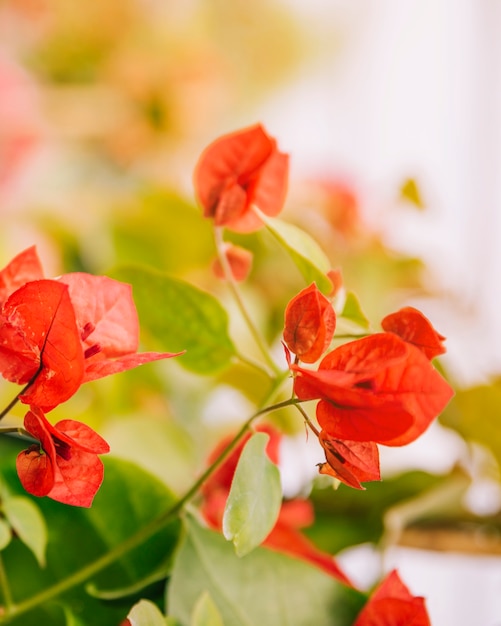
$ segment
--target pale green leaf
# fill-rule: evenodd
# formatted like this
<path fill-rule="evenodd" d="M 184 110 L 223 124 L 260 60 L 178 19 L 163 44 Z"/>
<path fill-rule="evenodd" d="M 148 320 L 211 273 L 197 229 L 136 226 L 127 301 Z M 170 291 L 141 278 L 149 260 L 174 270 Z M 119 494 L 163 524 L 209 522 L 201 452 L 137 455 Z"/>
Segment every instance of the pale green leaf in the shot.
<path fill-rule="evenodd" d="M 45 556 L 48 538 L 48 534 L 45 520 L 39 508 L 35 502 L 27 497 L 21 496 L 6 496 L 3 502 L 3 511 L 9 523 L 21 541 L 31 550 L 41 567 L 45 567 Z"/>
<path fill-rule="evenodd" d="M 196 603 L 192 615 L 191 626 L 224 626 L 221 616 L 213 600 L 208 592 L 203 592 Z"/>
<path fill-rule="evenodd" d="M 256 209 L 255 209 L 268 229 L 287 251 L 304 278 L 308 284 L 315 282 L 320 291 L 328 295 L 332 290 L 332 284 L 327 275 L 331 268 L 331 265 L 326 255 L 315 240 L 303 230 L 296 226 L 275 218 L 271 218 Z"/>
<path fill-rule="evenodd" d="M 167 603 L 170 615 L 177 618 L 181 624 L 189 624 L 194 607 L 203 593 L 208 592 L 217 606 L 224 624 L 228 626 L 310 626 L 314 625 L 352 626 L 356 616 L 366 599 L 364 595 L 338 582 L 318 569 L 300 560 L 260 547 L 240 559 L 231 545 L 219 533 L 203 528 L 191 517 L 187 516 L 184 540 L 177 553 L 168 589 Z"/>
<path fill-rule="evenodd" d="M 0 517 L 0 550 L 3 550 L 7 546 L 8 546 L 12 538 L 12 531 L 11 527 L 8 522 L 4 519 Z"/>
<path fill-rule="evenodd" d="M 280 510 L 282 499 L 282 495 L 279 469 L 271 461 L 266 453 L 266 446 L 270 436 L 265 433 L 256 433 L 249 440 L 244 447 L 237 466 L 226 505 L 223 518 L 223 532 L 226 539 L 233 541 L 237 556 L 243 556 L 262 543 L 275 525 Z"/>
<path fill-rule="evenodd" d="M 166 620 L 156 605 L 150 601 L 142 599 L 136 604 L 132 608 L 127 616 L 132 626 L 166 626 Z"/>
<path fill-rule="evenodd" d="M 364 329 L 368 329 L 371 324 L 363 312 L 359 301 L 356 295 L 352 292 L 348 292 L 345 301 L 341 316 L 349 320 Z"/>
<path fill-rule="evenodd" d="M 133 295 L 140 319 L 142 337 L 153 349 L 172 352 L 187 351 L 183 355 L 177 358 L 178 362 L 191 371 L 202 374 L 214 373 L 226 367 L 236 352 L 228 333 L 228 315 L 216 298 L 184 281 L 150 269 L 135 267 L 120 267 L 109 273 L 112 277 L 133 286 Z"/>

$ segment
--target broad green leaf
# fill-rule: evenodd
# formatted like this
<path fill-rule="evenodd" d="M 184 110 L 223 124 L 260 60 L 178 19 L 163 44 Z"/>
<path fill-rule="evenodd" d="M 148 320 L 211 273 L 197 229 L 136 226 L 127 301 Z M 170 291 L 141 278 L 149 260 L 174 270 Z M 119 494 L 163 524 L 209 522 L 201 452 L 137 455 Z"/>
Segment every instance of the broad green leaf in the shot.
<path fill-rule="evenodd" d="M 143 599 L 133 606 L 127 617 L 131 623 L 131 626 L 166 626 L 166 620 L 158 608 L 153 602 Z"/>
<path fill-rule="evenodd" d="M 177 358 L 180 364 L 192 371 L 201 374 L 208 374 L 216 372 L 226 367 L 236 352 L 228 333 L 228 319 L 226 311 L 212 295 L 197 288 L 186 282 L 150 269 L 135 267 L 120 267 L 109 273 L 115 279 L 132 284 L 134 300 L 139 314 L 142 336 L 153 348 L 173 352 L 185 350 L 185 354 Z"/>
<path fill-rule="evenodd" d="M 330 293 L 332 289 L 332 284 L 326 273 L 332 268 L 329 260 L 323 251 L 314 239 L 304 231 L 296 226 L 275 218 L 271 218 L 263 214 L 262 212 L 255 209 L 268 229 L 287 251 L 308 284 L 315 282 L 320 291 L 326 294 Z"/>
<path fill-rule="evenodd" d="M 46 558 L 47 564 L 45 568 L 40 567 L 26 546 L 20 541 L 12 541 L 2 554 L 13 597 L 18 610 L 35 595 L 46 593 L 52 586 L 73 575 L 97 560 L 106 557 L 174 504 L 176 499 L 163 483 L 136 465 L 111 457 L 104 457 L 105 471 L 104 481 L 90 509 L 67 506 L 46 498 L 36 499 L 50 532 Z M 125 588 L 145 579 L 152 572 L 168 566 L 179 539 L 179 521 L 175 518 L 163 528 L 134 548 L 119 552 L 113 560 L 90 579 L 96 588 L 109 590 Z M 116 602 L 106 602 L 88 595 L 85 590 L 86 580 L 65 592 L 60 599 L 79 623 L 106 626 L 120 623 L 126 615 L 123 604 Z M 13 626 L 38 626 L 42 623 L 54 626 L 66 626 L 66 621 L 59 603 L 52 600 L 37 605 L 30 611 L 20 614 L 9 622 Z M 15 474 L 15 458 L 20 445 L 0 440 L 0 464 L 9 488 L 20 493 L 22 489 Z M 163 586 L 148 587 L 149 599 L 161 601 Z"/>
<path fill-rule="evenodd" d="M 6 517 L 12 528 L 16 533 L 19 538 L 33 553 L 41 567 L 45 567 L 45 555 L 48 538 L 47 528 L 44 518 L 35 502 L 27 497 L 23 496 L 8 496 L 4 499 L 3 508 Z"/>
<path fill-rule="evenodd" d="M 266 446 L 270 436 L 265 433 L 255 433 L 246 444 L 239 459 L 224 512 L 223 521 L 223 532 L 226 539 L 233 541 L 237 556 L 244 556 L 261 544 L 271 531 L 276 522 L 282 502 L 282 495 L 279 470 L 266 454 Z"/>
<path fill-rule="evenodd" d="M 335 626 L 351 626 L 365 599 L 362 594 L 341 584 L 309 564 L 265 548 L 259 547 L 243 558 L 237 557 L 233 548 L 219 533 L 200 527 L 194 519 L 187 516 L 185 537 L 176 557 L 168 589 L 167 603 L 170 615 L 174 616 L 183 624 L 189 624 L 194 607 L 203 593 L 208 592 L 219 610 L 223 623 L 228 626 L 262 626 L 266 625 L 295 626 L 309 626 L 313 624 Z"/>
<path fill-rule="evenodd" d="M 12 538 L 12 530 L 10 524 L 4 519 L 0 517 L 0 550 L 3 550 L 7 546 L 8 546 Z"/>
<path fill-rule="evenodd" d="M 343 309 L 341 313 L 341 316 L 361 327 L 364 329 L 368 329 L 371 324 L 363 312 L 359 301 L 356 295 L 352 292 L 347 292 L 346 298 Z"/>
<path fill-rule="evenodd" d="M 208 592 L 203 592 L 196 603 L 192 615 L 191 626 L 224 626 L 221 616 L 213 600 Z"/>

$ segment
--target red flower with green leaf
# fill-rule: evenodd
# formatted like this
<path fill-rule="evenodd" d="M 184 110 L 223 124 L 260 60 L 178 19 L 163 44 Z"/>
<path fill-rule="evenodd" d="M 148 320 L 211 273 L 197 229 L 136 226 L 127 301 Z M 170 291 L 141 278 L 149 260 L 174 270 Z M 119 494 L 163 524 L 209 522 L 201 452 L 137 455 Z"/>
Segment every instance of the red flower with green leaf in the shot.
<path fill-rule="evenodd" d="M 313 507 L 310 501 L 299 499 L 295 499 L 283 502 L 275 525 L 262 545 L 269 548 L 306 561 L 321 569 L 346 585 L 352 586 L 351 582 L 338 565 L 332 556 L 319 550 L 305 535 L 300 532 L 301 528 L 311 525 L 314 519 Z M 201 510 L 207 522 L 215 529 L 221 530 L 224 510 L 240 455 L 251 435 L 247 434 L 239 443 L 222 464 L 212 475 L 202 487 L 203 500 Z M 272 463 L 278 464 L 279 456 L 279 447 L 281 436 L 273 427 L 260 425 L 256 430 L 270 435 L 266 451 Z M 218 458 L 233 438 L 229 437 L 219 442 L 210 455 L 208 460 L 210 464 Z"/>
<path fill-rule="evenodd" d="M 276 140 L 270 137 L 259 123 L 248 128 L 222 136 L 209 145 L 203 152 L 197 164 L 194 175 L 194 186 L 199 201 L 203 208 L 205 217 L 213 219 L 216 226 L 222 226 L 238 232 L 251 232 L 257 230 L 262 226 L 262 222 L 252 209 L 253 204 L 267 216 L 275 216 L 281 211 L 287 190 L 288 168 L 288 156 L 278 151 Z"/>
<path fill-rule="evenodd" d="M 426 609 L 424 597 L 413 597 L 401 580 L 396 570 L 393 570 L 375 590 L 358 616 L 354 626 L 432 626 Z"/>
<path fill-rule="evenodd" d="M 150 361 L 172 357 L 178 354 L 153 352 L 137 353 L 139 338 L 139 324 L 130 286 L 103 276 L 98 277 L 83 273 L 67 274 L 56 280 L 40 279 L 41 266 L 33 247 L 18 255 L 0 273 L 0 296 L 4 298 L 0 311 L 0 373 L 5 379 L 25 386 L 19 397 L 23 403 L 38 407 L 46 412 L 70 398 L 83 383 L 132 368 Z"/>
<path fill-rule="evenodd" d="M 98 455 L 109 452 L 109 447 L 106 441 L 86 425 L 77 421 L 65 419 L 52 426 L 39 408 L 33 407 L 24 418 L 24 428 L 35 439 L 39 441 L 20 453 L 17 458 L 16 465 L 19 478 L 26 491 L 36 496 L 46 496 L 60 502 L 71 505 L 89 507 L 103 480 L 104 468 Z"/>

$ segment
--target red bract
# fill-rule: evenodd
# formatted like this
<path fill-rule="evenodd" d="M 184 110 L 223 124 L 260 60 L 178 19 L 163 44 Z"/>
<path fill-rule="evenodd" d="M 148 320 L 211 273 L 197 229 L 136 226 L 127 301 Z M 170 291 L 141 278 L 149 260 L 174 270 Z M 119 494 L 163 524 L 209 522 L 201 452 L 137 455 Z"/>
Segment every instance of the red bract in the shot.
<path fill-rule="evenodd" d="M 310 502 L 303 500 L 291 500 L 283 503 L 276 523 L 271 532 L 263 543 L 266 547 L 295 557 L 306 561 L 318 567 L 343 583 L 352 586 L 352 584 L 336 563 L 332 556 L 321 551 L 308 539 L 300 532 L 300 528 L 310 525 L 313 521 L 313 509 Z M 202 487 L 203 502 L 201 508 L 202 513 L 209 524 L 214 528 L 220 530 L 225 506 L 238 461 L 244 446 L 250 437 L 249 433 L 238 445 Z M 256 430 L 268 433 L 270 437 L 266 450 L 269 457 L 274 463 L 278 463 L 279 444 L 281 436 L 274 428 L 267 426 L 260 426 Z M 218 458 L 231 441 L 231 436 L 221 441 L 215 448 L 209 457 L 209 463 Z"/>
<path fill-rule="evenodd" d="M 50 410 L 73 395 L 82 382 L 84 365 L 79 332 L 77 328 L 74 311 L 66 285 L 53 280 L 38 280 L 26 284 L 12 293 L 5 302 L 0 312 L 0 372 L 7 380 L 20 384 L 31 383 L 20 397 L 21 402 L 38 406 L 44 410 Z"/>
<path fill-rule="evenodd" d="M 326 463 L 319 464 L 319 473 L 329 475 L 349 486 L 358 489 L 365 489 L 360 483 L 364 482 L 380 480 L 379 455 L 377 445 L 373 442 L 342 441 L 331 437 L 322 430 L 319 436 L 319 442 L 325 451 Z"/>
<path fill-rule="evenodd" d="M 35 444 L 18 455 L 16 465 L 20 480 L 25 490 L 36 496 L 46 496 L 63 503 L 71 505 L 89 507 L 103 480 L 104 467 L 98 455 L 109 452 L 109 445 L 88 426 L 73 420 L 62 420 L 54 426 L 49 423 L 40 409 L 33 407 L 25 416 L 24 427 L 40 444 Z"/>
<path fill-rule="evenodd" d="M 274 216 L 281 212 L 287 188 L 288 166 L 288 156 L 278 151 L 276 141 L 268 135 L 261 125 L 257 125 L 223 136 L 216 140 L 205 149 L 197 164 L 194 175 L 194 186 L 199 201 L 203 208 L 205 217 L 214 219 L 215 226 L 224 226 L 234 231 L 249 232 L 257 230 L 262 226 L 262 222 L 252 210 L 252 205 L 257 206 L 265 215 Z"/>
<path fill-rule="evenodd" d="M 0 271 L 0 304 L 2 304 L 13 292 L 26 283 L 32 281 L 44 278 L 42 266 L 38 257 L 35 246 L 32 246 L 17 255 L 4 269 Z"/>
<path fill-rule="evenodd" d="M 297 294 L 288 304 L 285 311 L 284 340 L 289 349 L 302 361 L 309 363 L 317 361 L 330 345 L 334 334 L 336 323 L 336 318 L 334 310 L 329 300 L 319 291 L 314 283 Z"/>
<path fill-rule="evenodd" d="M 296 372 L 294 387 L 296 395 L 303 400 L 319 399 L 316 412 L 319 424 L 328 435 L 336 439 L 355 441 L 370 441 L 392 446 L 408 444 L 422 434 L 433 420 L 445 407 L 453 394 L 453 390 L 435 369 L 420 350 L 391 333 L 380 333 L 347 343 L 330 352 L 320 363 L 317 371 L 308 370 L 292 364 L 291 369 Z"/>
<path fill-rule="evenodd" d="M 418 310 L 412 307 L 404 307 L 398 311 L 387 316 L 381 322 L 382 327 L 385 331 L 394 333 L 400 337 L 405 341 L 413 344 L 421 350 L 430 360 L 446 351 L 443 342 L 446 339 L 434 329 L 430 321 Z"/>
<path fill-rule="evenodd" d="M 356 620 L 354 626 L 432 626 L 426 609 L 424 597 L 415 597 L 411 595 L 408 589 L 402 582 L 396 570 L 393 570 L 373 593 Z"/>
<path fill-rule="evenodd" d="M 154 352 L 136 353 L 139 342 L 139 323 L 130 285 L 102 276 L 95 276 L 84 273 L 64 274 L 59 280 L 69 287 L 69 294 L 75 314 L 84 356 L 84 368 L 83 383 L 112 374 L 127 370 L 151 361 L 172 357 L 180 353 L 160 353 Z"/>
<path fill-rule="evenodd" d="M 248 276 L 251 269 L 253 256 L 249 250 L 229 243 L 225 243 L 223 252 L 225 256 L 231 272 L 233 279 L 239 282 L 244 281 Z M 218 278 L 225 279 L 225 274 L 222 265 L 219 259 L 216 259 L 213 265 L 213 271 Z"/>

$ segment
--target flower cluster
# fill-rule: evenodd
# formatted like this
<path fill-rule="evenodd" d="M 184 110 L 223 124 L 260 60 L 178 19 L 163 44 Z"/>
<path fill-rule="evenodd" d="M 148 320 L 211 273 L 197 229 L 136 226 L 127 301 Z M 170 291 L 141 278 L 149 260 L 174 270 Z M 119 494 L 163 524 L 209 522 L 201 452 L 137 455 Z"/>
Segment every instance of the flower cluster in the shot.
<path fill-rule="evenodd" d="M 21 482 L 27 491 L 38 496 L 46 496 L 67 504 L 89 506 L 102 481 L 103 467 L 98 455 L 109 451 L 105 441 L 87 426 L 72 420 L 62 420 L 53 427 L 44 415 L 71 397 L 83 383 L 132 368 L 150 361 L 176 356 L 171 353 L 137 353 L 139 333 L 138 320 L 130 286 L 103 276 L 94 276 L 84 273 L 69 273 L 54 280 L 45 278 L 35 248 L 31 247 L 17 255 L 0 273 L 0 374 L 7 380 L 24 386 L 16 398 L 30 408 L 24 420 L 25 431 L 38 442 L 18 455 L 17 468 Z"/>
<path fill-rule="evenodd" d="M 381 325 L 384 331 L 362 337 L 336 347 L 322 358 L 316 370 L 303 367 L 299 362 L 314 363 L 329 349 L 335 330 L 335 312 L 330 302 L 313 284 L 299 293 L 289 304 L 285 313 L 284 339 L 290 368 L 294 376 L 294 392 L 301 401 L 317 400 L 316 417 L 321 430 L 316 432 L 320 444 L 325 451 L 326 463 L 320 464 L 320 473 L 327 474 L 354 488 L 363 488 L 361 483 L 380 479 L 378 445 L 399 446 L 409 444 L 421 435 L 446 406 L 454 391 L 430 362 L 433 357 L 444 352 L 442 342 L 445 338 L 434 330 L 429 320 L 415 308 L 407 307 L 384 318 Z M 290 351 L 297 356 L 292 363 Z"/>

